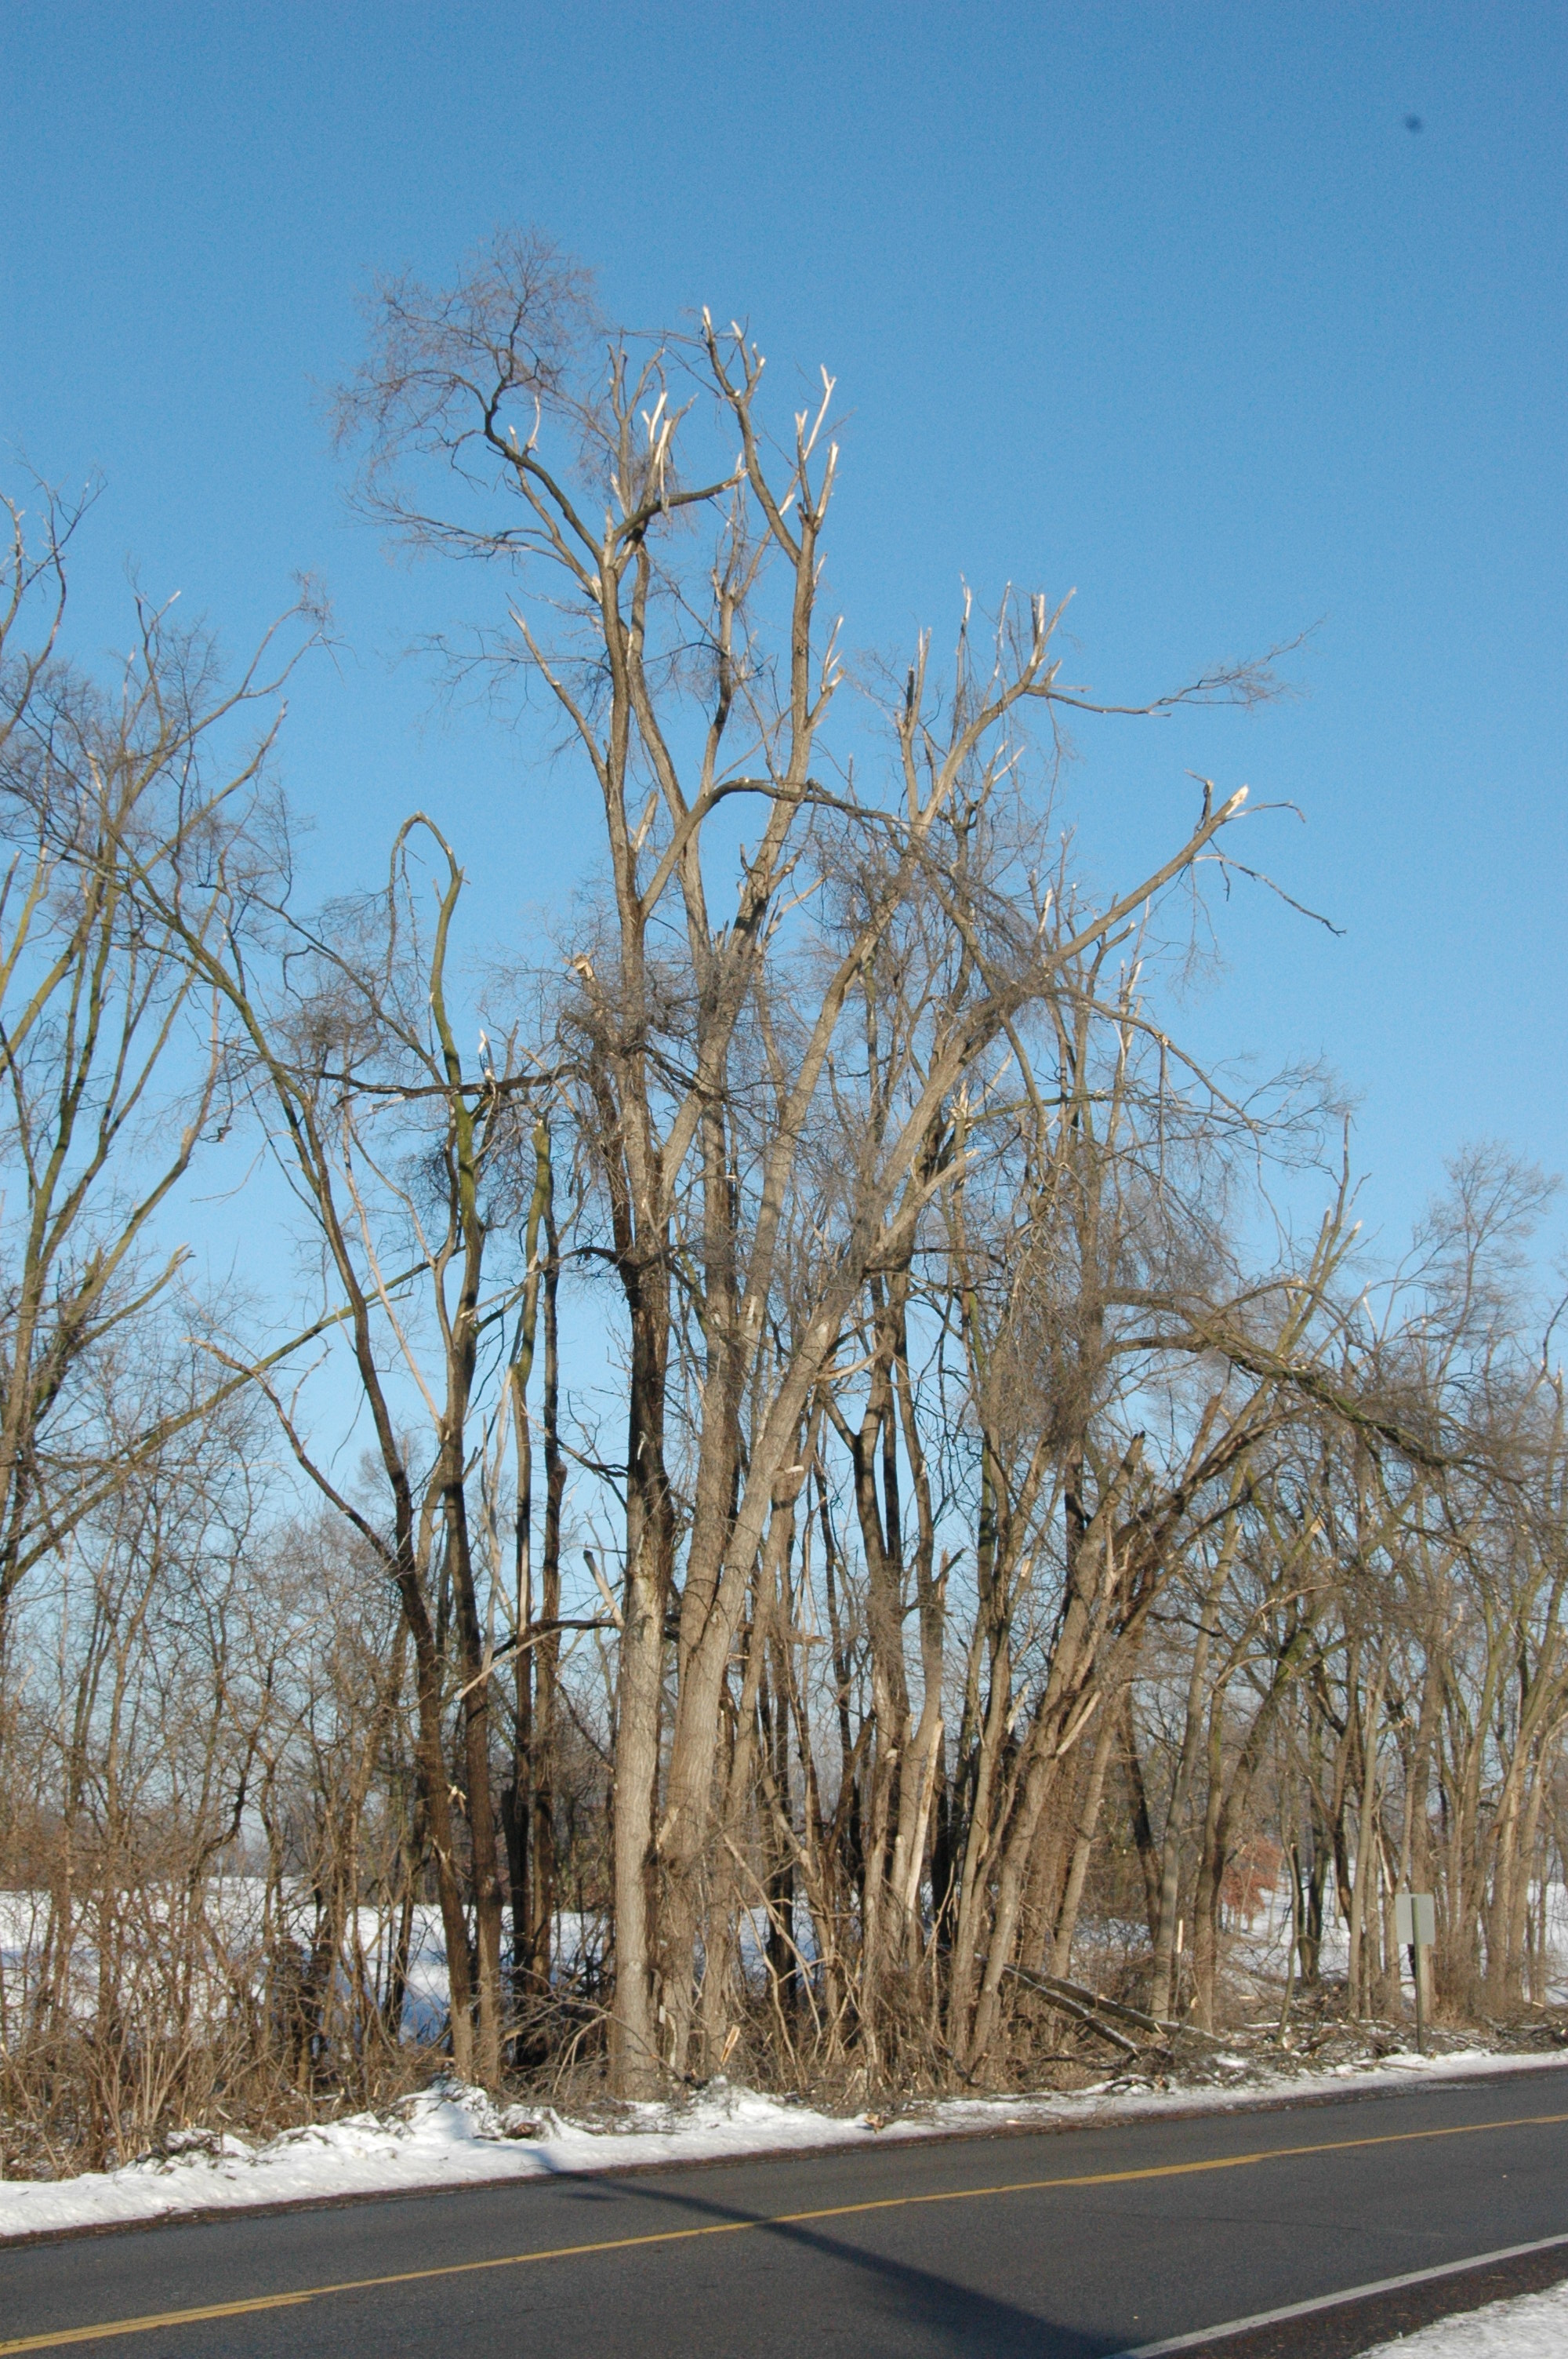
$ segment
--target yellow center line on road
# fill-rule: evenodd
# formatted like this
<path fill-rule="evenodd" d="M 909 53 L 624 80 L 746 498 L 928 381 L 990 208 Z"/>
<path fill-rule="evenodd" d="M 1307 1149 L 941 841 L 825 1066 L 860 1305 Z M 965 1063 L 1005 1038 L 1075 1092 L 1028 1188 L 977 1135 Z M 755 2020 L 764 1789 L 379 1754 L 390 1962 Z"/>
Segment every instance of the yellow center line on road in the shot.
<path fill-rule="evenodd" d="M 1250 2167 L 1268 2162 L 1524 2128 L 1563 2125 L 1567 2112 L 1292 2146 L 1198 2160 L 868 2200 L 777 2215 L 726 2221 L 432 2267 L 87 2325 L 59 2328 L 0 2343 L 0 2358 L 308 2304 L 319 2299 L 503 2269 L 749 2232 L 792 2227 L 876 2212 L 1026 2193 L 1127 2184 Z"/>

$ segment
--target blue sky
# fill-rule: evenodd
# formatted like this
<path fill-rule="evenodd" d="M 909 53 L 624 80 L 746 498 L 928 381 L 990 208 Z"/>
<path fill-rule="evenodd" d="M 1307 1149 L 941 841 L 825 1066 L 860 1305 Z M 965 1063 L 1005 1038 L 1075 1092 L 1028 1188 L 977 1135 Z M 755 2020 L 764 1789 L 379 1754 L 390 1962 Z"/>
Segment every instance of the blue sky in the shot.
<path fill-rule="evenodd" d="M 1355 1095 L 1368 1209 L 1393 1244 L 1461 1141 L 1499 1136 L 1552 1168 L 1568 1167 L 1565 775 L 1568 16 L 1559 6 L 828 6 L 244 5 L 33 6 L 5 0 L 9 116 L 0 159 L 0 440 L 53 478 L 106 477 L 79 576 L 75 633 L 89 652 L 122 633 L 124 560 L 245 643 L 286 601 L 297 569 L 326 577 L 346 645 L 295 692 L 284 759 L 323 884 L 366 878 L 395 823 L 417 802 L 441 812 L 481 881 L 486 930 L 515 935 L 570 886 L 582 837 L 524 744 L 471 717 L 440 723 L 418 669 L 388 662 L 412 635 L 483 607 L 478 579 L 394 569 L 345 515 L 319 397 L 357 355 L 356 293 L 377 268 L 443 274 L 498 222 L 534 221 L 598 267 L 606 307 L 639 325 L 706 304 L 747 318 L 784 386 L 827 362 L 847 414 L 834 572 L 852 647 L 951 627 L 959 582 L 1076 589 L 1074 669 L 1111 694 L 1154 692 L 1204 665 L 1320 626 L 1292 669 L 1304 693 L 1271 712 L 1087 734 L 1071 794 L 1095 873 L 1116 879 L 1188 815 L 1191 766 L 1306 814 L 1256 832 L 1247 851 L 1346 930 L 1337 939 L 1249 893 L 1219 913 L 1227 968 L 1181 1016 L 1206 1053 L 1328 1057 Z"/>

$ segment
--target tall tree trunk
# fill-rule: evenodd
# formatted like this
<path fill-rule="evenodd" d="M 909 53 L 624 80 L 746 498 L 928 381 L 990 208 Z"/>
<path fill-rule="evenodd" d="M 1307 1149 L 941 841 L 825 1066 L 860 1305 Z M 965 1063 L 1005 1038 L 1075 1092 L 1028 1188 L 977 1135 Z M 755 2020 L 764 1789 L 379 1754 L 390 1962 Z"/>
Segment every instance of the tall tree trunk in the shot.
<path fill-rule="evenodd" d="M 665 1470 L 663 1440 L 665 1328 L 662 1309 L 643 1298 L 664 1284 L 663 1271 L 643 1267 L 633 1298 L 631 1375 L 628 1426 L 627 1560 L 618 1679 L 612 1808 L 612 1863 L 616 1980 L 610 2029 L 610 2079 L 618 2094 L 639 2098 L 655 2093 L 663 2076 L 654 1984 L 658 1854 L 654 1826 L 659 1780 L 665 1625 L 673 1573 L 673 1510 Z"/>

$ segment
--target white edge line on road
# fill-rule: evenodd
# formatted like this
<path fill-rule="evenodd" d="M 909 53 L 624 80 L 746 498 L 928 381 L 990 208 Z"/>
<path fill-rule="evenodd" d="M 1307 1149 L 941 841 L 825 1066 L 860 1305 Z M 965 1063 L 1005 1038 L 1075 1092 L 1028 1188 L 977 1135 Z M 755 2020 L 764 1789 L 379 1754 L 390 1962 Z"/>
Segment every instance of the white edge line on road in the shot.
<path fill-rule="evenodd" d="M 1328 2295 L 1257 2313 L 1179 2336 L 1140 2345 L 1113 2354 L 1111 2359 L 1162 2359 L 1162 2354 L 1180 2353 L 1252 2330 L 1360 2300 L 1568 2245 L 1568 2234 L 1560 2234 L 1356 2287 Z"/>

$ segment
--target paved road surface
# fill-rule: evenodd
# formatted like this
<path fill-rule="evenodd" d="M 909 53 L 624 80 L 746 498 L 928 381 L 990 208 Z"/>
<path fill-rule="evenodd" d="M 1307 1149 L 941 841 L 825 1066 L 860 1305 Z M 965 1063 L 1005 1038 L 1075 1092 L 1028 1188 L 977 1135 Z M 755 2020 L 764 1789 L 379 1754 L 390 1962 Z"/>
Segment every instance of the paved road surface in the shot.
<path fill-rule="evenodd" d="M 426 2354 L 460 2359 L 757 2359 L 841 2351 L 848 2359 L 1087 2359 L 1342 2288 L 1568 2232 L 1568 2068 L 1477 2083 L 1233 2115 L 471 2190 L 0 2248 L 0 2353 L 84 2346 L 142 2359 L 290 2359 Z"/>

